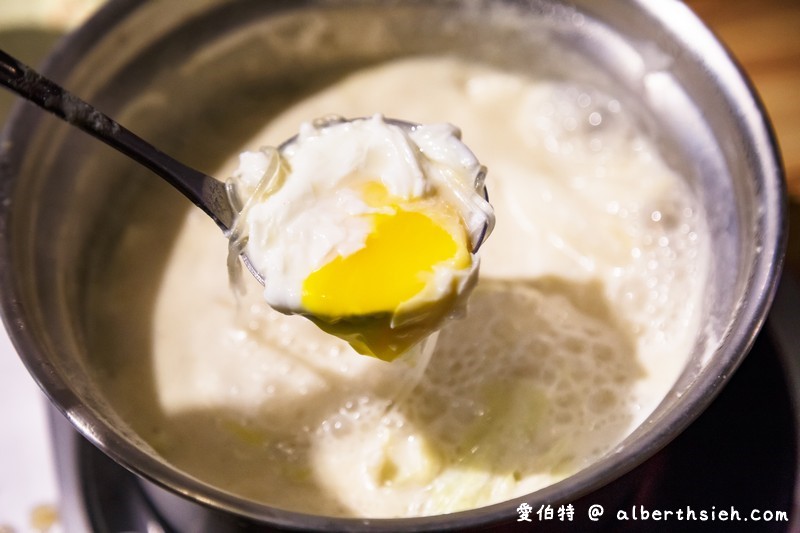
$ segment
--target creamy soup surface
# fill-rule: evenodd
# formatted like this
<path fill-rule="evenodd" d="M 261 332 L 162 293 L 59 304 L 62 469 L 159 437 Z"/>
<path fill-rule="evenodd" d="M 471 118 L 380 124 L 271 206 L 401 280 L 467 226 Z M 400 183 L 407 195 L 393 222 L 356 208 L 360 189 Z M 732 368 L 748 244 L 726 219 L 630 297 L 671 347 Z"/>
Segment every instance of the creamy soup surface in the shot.
<path fill-rule="evenodd" d="M 623 102 L 589 87 L 526 77 L 451 58 L 403 59 L 359 71 L 306 98 L 271 119 L 240 151 L 278 143 L 293 134 L 301 122 L 332 113 L 355 117 L 378 113 L 420 123 L 449 122 L 462 128 L 463 140 L 489 170 L 487 185 L 498 223 L 481 250 L 480 278 L 463 319 L 452 321 L 420 350 L 391 363 L 357 354 L 343 341 L 323 333 L 303 317 L 278 314 L 264 303 L 261 287 L 246 275 L 247 292 L 238 298 L 231 289 L 226 268 L 227 240 L 199 209 L 186 210 L 181 198 L 144 198 L 134 211 L 90 297 L 93 321 L 90 333 L 99 383 L 122 420 L 166 460 L 195 477 L 237 495 L 285 509 L 337 516 L 392 517 L 438 514 L 477 507 L 529 493 L 572 475 L 612 450 L 655 409 L 679 375 L 697 339 L 708 257 L 702 211 L 681 179 L 662 161 L 653 142 L 637 127 Z M 215 175 L 229 176 L 237 166 L 238 151 Z M 178 211 L 181 215 L 174 239 L 164 239 L 164 224 L 175 226 Z"/>

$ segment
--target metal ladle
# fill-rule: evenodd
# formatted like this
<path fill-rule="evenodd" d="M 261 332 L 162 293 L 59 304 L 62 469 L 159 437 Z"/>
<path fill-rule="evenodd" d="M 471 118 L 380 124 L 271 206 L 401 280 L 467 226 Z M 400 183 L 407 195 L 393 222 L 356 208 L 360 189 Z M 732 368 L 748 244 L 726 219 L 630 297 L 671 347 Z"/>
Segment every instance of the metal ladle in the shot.
<path fill-rule="evenodd" d="M 162 152 L 91 105 L 70 93 L 58 84 L 42 75 L 4 51 L 0 49 L 0 84 L 47 111 L 100 140 L 146 167 L 164 179 L 213 219 L 223 232 L 228 236 L 234 223 L 237 213 L 231 203 L 226 184 L 184 164 Z M 264 283 L 263 277 L 254 267 L 246 255 L 242 254 L 242 259 L 248 269 L 260 283 Z M 483 183 L 483 172 L 476 179 L 476 189 L 488 199 L 488 194 Z M 487 224 L 474 246 L 475 252 L 491 230 Z M 397 120 L 390 121 L 405 128 L 414 128 L 415 124 Z M 282 143 L 281 147 L 289 145 L 295 137 Z"/>

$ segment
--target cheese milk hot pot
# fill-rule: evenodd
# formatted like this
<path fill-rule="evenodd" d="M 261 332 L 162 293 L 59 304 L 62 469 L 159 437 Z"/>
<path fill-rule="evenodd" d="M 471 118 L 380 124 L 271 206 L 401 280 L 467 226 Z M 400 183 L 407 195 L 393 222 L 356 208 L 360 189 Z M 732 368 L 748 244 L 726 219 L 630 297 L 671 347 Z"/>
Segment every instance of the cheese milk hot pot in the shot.
<path fill-rule="evenodd" d="M 140 478 L 142 487 L 163 517 L 177 530 L 223 531 L 267 526 L 302 529 L 462 530 L 516 522 L 519 504 L 570 503 L 621 476 L 667 444 L 709 404 L 745 356 L 770 304 L 784 248 L 784 197 L 779 157 L 763 109 L 729 56 L 687 7 L 677 2 L 437 1 L 337 1 L 275 2 L 209 0 L 205 2 L 111 2 L 54 51 L 43 71 L 164 151 L 220 179 L 242 175 L 239 156 L 295 135 L 301 123 L 333 113 L 349 117 L 387 116 L 418 123 L 452 123 L 488 172 L 486 181 L 498 223 L 480 252 L 480 275 L 463 317 L 446 323 L 423 358 L 401 358 L 391 363 L 357 353 L 301 317 L 281 315 L 267 306 L 253 281 L 238 293 L 230 287 L 226 267 L 227 241 L 211 221 L 157 178 L 96 141 L 28 105 L 18 105 L 3 134 L 0 170 L 0 291 L 6 325 L 20 356 L 53 403 L 88 440 Z"/>

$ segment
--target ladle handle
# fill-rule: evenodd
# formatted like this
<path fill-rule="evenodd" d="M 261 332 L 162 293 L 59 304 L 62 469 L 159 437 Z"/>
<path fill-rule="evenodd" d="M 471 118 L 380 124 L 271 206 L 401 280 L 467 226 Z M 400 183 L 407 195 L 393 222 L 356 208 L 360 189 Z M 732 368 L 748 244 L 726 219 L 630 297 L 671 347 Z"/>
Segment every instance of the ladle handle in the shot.
<path fill-rule="evenodd" d="M 25 99 L 50 112 L 132 158 L 166 180 L 211 217 L 223 231 L 227 232 L 233 223 L 234 213 L 223 183 L 183 164 L 157 149 L 89 104 L 73 95 L 60 86 L 0 49 L 0 83 Z"/>

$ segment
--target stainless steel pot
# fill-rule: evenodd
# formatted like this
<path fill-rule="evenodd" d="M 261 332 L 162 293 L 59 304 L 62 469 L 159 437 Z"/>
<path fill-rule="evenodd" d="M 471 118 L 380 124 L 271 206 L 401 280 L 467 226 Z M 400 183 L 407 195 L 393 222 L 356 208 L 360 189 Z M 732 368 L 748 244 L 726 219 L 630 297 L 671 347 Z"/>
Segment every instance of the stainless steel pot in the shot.
<path fill-rule="evenodd" d="M 26 105 L 17 106 L 0 142 L 0 290 L 5 323 L 21 357 L 50 399 L 88 440 L 138 475 L 163 514 L 179 529 L 216 531 L 269 525 L 303 529 L 462 529 L 515 521 L 518 503 L 570 502 L 622 475 L 668 443 L 706 407 L 746 355 L 771 302 L 785 247 L 783 179 L 776 145 L 760 103 L 724 49 L 686 7 L 677 1 L 637 0 L 615 2 L 523 0 L 430 0 L 378 1 L 356 0 L 151 2 L 126 0 L 112 2 L 56 49 L 43 71 L 166 151 L 199 168 L 209 170 L 239 142 L 212 137 L 219 125 L 239 121 L 244 138 L 274 111 L 328 79 L 387 58 L 426 53 L 462 55 L 536 75 L 587 80 L 627 99 L 638 111 L 639 119 L 659 139 L 664 155 L 702 199 L 709 216 L 714 259 L 705 307 L 708 326 L 681 378 L 651 417 L 611 455 L 564 481 L 513 501 L 450 515 L 398 520 L 336 519 L 281 511 L 228 495 L 173 468 L 124 425 L 89 378 L 84 288 L 92 282 L 89 265 L 102 263 L 103 243 L 123 221 L 124 204 L 152 177 L 106 147 Z M 258 113 L 259 124 L 245 118 Z"/>

